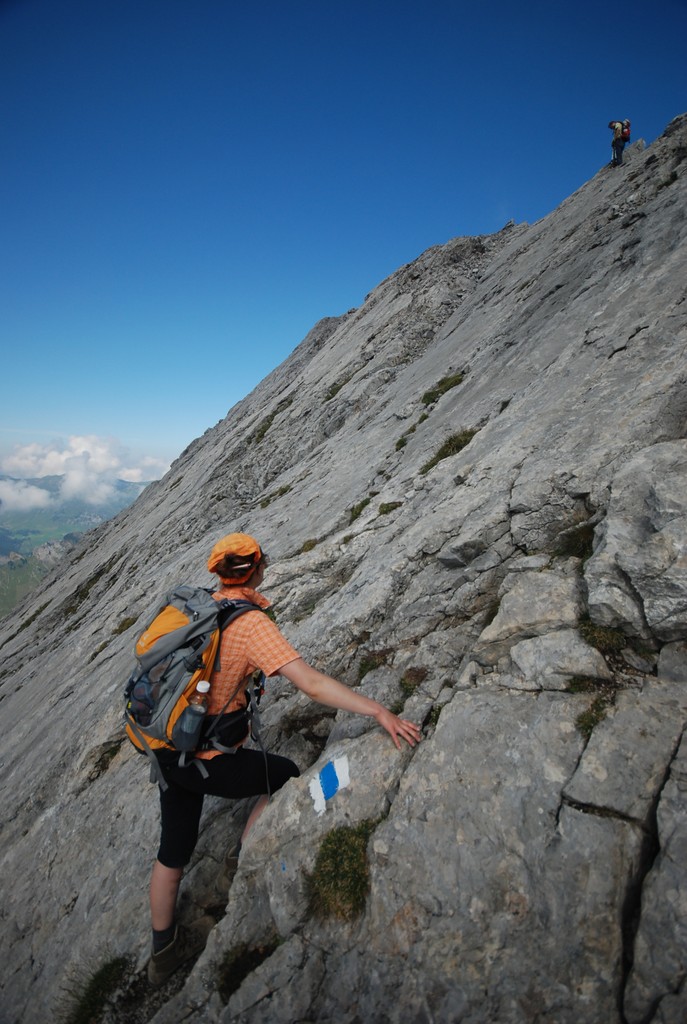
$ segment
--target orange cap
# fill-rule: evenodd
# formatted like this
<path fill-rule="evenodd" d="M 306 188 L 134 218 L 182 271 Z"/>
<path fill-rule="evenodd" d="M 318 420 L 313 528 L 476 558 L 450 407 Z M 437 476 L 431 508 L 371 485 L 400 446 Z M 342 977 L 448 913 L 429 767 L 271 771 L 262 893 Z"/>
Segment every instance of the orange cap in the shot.
<path fill-rule="evenodd" d="M 209 572 L 216 572 L 218 565 L 228 556 L 235 556 L 240 557 L 245 556 L 246 560 L 245 565 L 239 564 L 234 567 L 236 574 L 231 576 L 231 582 L 244 582 L 251 575 L 263 555 L 259 543 L 252 537 L 242 533 L 232 533 L 224 537 L 214 545 L 207 565 Z"/>

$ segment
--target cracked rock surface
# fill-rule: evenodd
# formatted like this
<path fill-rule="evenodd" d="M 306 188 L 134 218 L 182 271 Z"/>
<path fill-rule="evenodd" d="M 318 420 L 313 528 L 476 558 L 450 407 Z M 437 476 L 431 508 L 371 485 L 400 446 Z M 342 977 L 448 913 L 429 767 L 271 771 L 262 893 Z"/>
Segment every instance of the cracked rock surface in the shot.
<path fill-rule="evenodd" d="M 128 957 L 129 970 L 102 1010 L 106 1024 L 277 1024 L 378 1021 L 424 1024 L 676 1024 L 687 1019 L 687 837 L 685 725 L 687 721 L 687 188 L 687 116 L 681 116 L 651 147 L 629 146 L 621 174 L 603 170 L 539 222 L 437 245 L 375 287 L 357 309 L 319 322 L 285 362 L 198 440 L 131 507 L 87 536 L 24 603 L 0 623 L 2 949 L 1 1020 L 10 1024 L 56 1019 L 72 991 L 112 957 Z M 158 839 L 157 794 L 142 760 L 122 738 L 122 693 L 150 606 L 176 581 L 212 586 L 205 559 L 217 537 L 237 529 L 259 536 L 272 559 L 265 585 L 284 633 L 307 660 L 423 724 L 420 747 L 397 751 L 370 721 L 311 704 L 280 678 L 269 680 L 261 721 L 269 749 L 293 758 L 303 773 L 276 794 L 245 846 L 229 894 L 216 883 L 226 853 L 241 833 L 250 805 L 207 799 L 198 846 L 182 883 L 181 920 L 211 914 L 216 923 L 203 954 L 155 994 L 144 983 L 149 944 L 147 882 Z M 334 830 L 369 823 L 365 909 L 348 920 L 313 913 L 311 883 L 322 841 Z M 320 771 L 345 760 L 349 779 L 319 810 L 314 796 Z"/>

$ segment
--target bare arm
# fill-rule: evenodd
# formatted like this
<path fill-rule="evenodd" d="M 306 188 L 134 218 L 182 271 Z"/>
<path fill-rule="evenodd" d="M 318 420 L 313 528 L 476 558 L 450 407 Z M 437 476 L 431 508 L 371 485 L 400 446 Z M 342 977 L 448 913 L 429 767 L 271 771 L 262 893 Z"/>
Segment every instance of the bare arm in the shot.
<path fill-rule="evenodd" d="M 372 717 L 388 732 L 397 748 L 401 747 L 401 738 L 413 746 L 421 739 L 420 729 L 414 723 L 398 717 L 378 702 L 355 691 L 331 677 L 315 669 L 301 658 L 284 665 L 278 673 L 290 680 L 299 690 L 317 702 L 332 707 Z"/>

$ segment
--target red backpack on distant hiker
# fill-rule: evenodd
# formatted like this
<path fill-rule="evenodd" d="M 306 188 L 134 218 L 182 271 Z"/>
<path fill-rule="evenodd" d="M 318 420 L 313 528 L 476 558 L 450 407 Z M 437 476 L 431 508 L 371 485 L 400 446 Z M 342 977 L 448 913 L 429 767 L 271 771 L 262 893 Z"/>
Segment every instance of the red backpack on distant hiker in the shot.
<path fill-rule="evenodd" d="M 614 120 L 609 121 L 608 126 L 615 133 L 619 127 L 620 129 L 619 136 L 613 136 L 621 138 L 623 142 L 628 143 L 630 142 L 631 132 L 631 123 L 627 118 L 621 122 Z"/>

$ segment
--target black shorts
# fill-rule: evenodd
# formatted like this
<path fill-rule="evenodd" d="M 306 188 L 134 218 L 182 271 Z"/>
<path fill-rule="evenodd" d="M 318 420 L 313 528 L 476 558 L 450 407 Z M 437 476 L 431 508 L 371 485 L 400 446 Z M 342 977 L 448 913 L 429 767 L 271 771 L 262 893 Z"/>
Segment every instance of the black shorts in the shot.
<path fill-rule="evenodd" d="M 287 780 L 300 774 L 296 765 L 288 758 L 242 747 L 232 754 L 223 754 L 203 761 L 209 775 L 205 779 L 193 763 L 181 769 L 177 764 L 160 765 L 168 786 L 167 790 L 160 789 L 161 817 L 161 837 L 157 858 L 165 867 L 180 868 L 189 863 L 197 842 L 200 818 L 205 794 L 232 799 L 239 799 L 276 792 Z"/>

